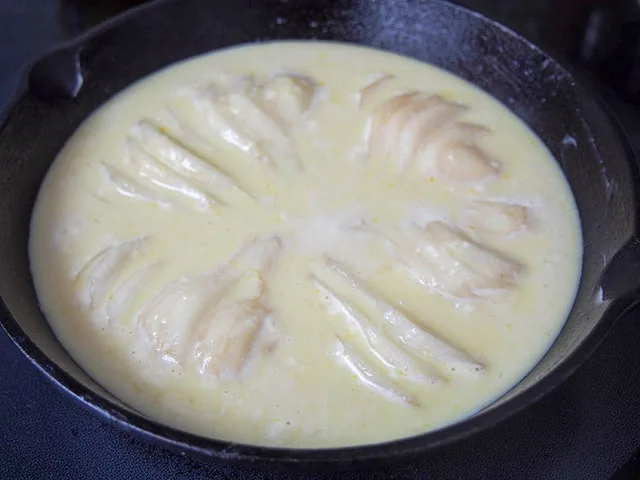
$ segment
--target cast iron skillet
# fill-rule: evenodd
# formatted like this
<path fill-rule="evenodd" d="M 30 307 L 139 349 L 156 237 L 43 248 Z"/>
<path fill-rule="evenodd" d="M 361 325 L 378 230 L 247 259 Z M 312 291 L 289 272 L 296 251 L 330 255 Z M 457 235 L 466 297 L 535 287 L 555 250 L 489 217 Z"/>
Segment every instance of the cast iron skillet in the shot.
<path fill-rule="evenodd" d="M 474 436 L 535 402 L 566 379 L 592 353 L 616 319 L 634 305 L 639 296 L 640 242 L 637 237 L 639 200 L 635 185 L 640 177 L 629 148 L 606 113 L 563 67 L 523 38 L 478 14 L 442 1 L 398 0 L 298 0 L 290 3 L 285 0 L 191 0 L 163 1 L 139 8 L 47 54 L 25 74 L 22 87 L 0 129 L 0 292 L 2 299 L 2 324 L 12 339 L 42 372 L 72 397 L 115 424 L 150 441 L 181 452 L 232 461 L 289 468 L 342 468 L 364 466 L 429 453 L 440 447 L 473 440 Z M 407 439 L 368 446 L 323 450 L 282 449 L 250 446 L 208 439 L 166 427 L 128 408 L 105 391 L 80 369 L 56 340 L 38 307 L 28 263 L 27 244 L 31 211 L 40 184 L 53 158 L 69 136 L 94 109 L 132 82 L 177 60 L 219 48 L 246 42 L 293 38 L 337 40 L 374 46 L 428 61 L 475 83 L 506 104 L 542 138 L 563 168 L 576 198 L 581 216 L 585 248 L 583 271 L 578 294 L 569 319 L 554 345 L 535 369 L 510 392 L 477 415 L 449 427 Z"/>

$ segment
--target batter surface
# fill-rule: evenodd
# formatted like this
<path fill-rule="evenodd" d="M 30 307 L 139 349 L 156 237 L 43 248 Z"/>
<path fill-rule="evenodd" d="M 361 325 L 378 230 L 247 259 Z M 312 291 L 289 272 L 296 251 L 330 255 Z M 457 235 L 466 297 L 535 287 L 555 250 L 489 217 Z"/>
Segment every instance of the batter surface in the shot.
<path fill-rule="evenodd" d="M 558 166 L 538 138 L 501 104 L 470 84 L 434 67 L 384 52 L 333 43 L 295 42 L 247 46 L 213 53 L 174 65 L 131 86 L 98 109 L 76 132 L 56 158 L 42 186 L 33 215 L 30 242 L 31 267 L 41 307 L 59 339 L 77 361 L 109 391 L 144 414 L 172 426 L 209 436 L 249 443 L 301 447 L 332 447 L 377 442 L 418 434 L 470 416 L 509 389 L 539 360 L 559 332 L 574 298 L 581 262 L 581 230 L 572 195 Z"/>

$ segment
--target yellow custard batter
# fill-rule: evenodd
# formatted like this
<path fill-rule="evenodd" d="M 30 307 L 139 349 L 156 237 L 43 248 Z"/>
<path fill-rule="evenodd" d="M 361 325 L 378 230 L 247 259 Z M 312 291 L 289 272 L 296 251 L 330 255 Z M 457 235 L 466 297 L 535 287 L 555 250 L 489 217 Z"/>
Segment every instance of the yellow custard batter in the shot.
<path fill-rule="evenodd" d="M 582 255 L 580 225 L 572 195 L 558 166 L 539 139 L 501 104 L 470 84 L 440 69 L 399 56 L 359 47 L 319 42 L 285 42 L 239 47 L 181 62 L 137 83 L 99 108 L 73 135 L 54 162 L 42 186 L 33 215 L 30 240 L 31 267 L 41 307 L 59 339 L 83 368 L 108 390 L 144 414 L 169 425 L 208 436 L 247 443 L 299 447 L 332 447 L 371 443 L 419 434 L 473 414 L 509 389 L 534 366 L 560 331 L 575 294 Z"/>

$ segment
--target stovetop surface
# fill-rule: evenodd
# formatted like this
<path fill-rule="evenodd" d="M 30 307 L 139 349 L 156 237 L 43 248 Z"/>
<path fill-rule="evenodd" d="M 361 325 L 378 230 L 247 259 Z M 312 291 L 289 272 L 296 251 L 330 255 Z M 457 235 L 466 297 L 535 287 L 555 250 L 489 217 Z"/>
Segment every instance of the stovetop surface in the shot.
<path fill-rule="evenodd" d="M 365 472 L 355 472 L 339 477 L 350 479 L 554 479 L 639 479 L 640 472 L 640 311 L 635 311 L 620 320 L 594 355 L 562 386 L 531 408 L 467 443 L 416 462 Z M 21 354 L 4 332 L 0 331 L 0 479 L 87 479 L 248 479 L 295 478 L 304 479 L 337 478 L 337 475 L 306 474 L 292 475 L 250 471 L 212 461 L 203 464 L 136 440 L 77 404 L 53 387 Z M 530 0 L 526 3 L 507 0 L 465 0 L 460 2 L 488 14 L 535 41 L 551 46 L 555 53 L 567 58 L 597 82 L 602 80 L 601 93 L 610 102 L 640 157 L 640 110 L 632 83 L 623 83 L 632 70 L 609 75 L 627 57 L 611 54 L 612 49 L 582 41 L 594 37 L 593 30 L 604 32 L 596 10 L 603 4 L 628 8 L 634 1 L 564 0 Z M 15 86 L 17 72 L 24 64 L 62 39 L 78 32 L 139 0 L 94 2 L 37 0 L 0 0 L 0 110 Z"/>

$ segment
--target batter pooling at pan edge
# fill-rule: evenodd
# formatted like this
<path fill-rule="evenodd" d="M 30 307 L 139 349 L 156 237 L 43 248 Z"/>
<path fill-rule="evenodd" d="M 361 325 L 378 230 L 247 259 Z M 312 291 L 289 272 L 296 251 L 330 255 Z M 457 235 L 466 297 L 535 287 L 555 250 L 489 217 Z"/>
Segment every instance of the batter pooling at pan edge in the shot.
<path fill-rule="evenodd" d="M 332 447 L 373 443 L 420 434 L 470 416 L 514 386 L 544 354 L 560 330 L 572 304 L 580 273 L 582 249 L 579 219 L 571 193 L 559 167 L 539 139 L 499 102 L 465 81 L 432 66 L 385 52 L 333 43 L 287 42 L 237 47 L 182 62 L 136 83 L 99 108 L 73 135 L 56 158 L 40 190 L 31 223 L 30 262 L 40 305 L 58 338 L 80 365 L 110 392 L 140 412 L 167 425 L 206 436 L 252 444 L 297 447 Z"/>

